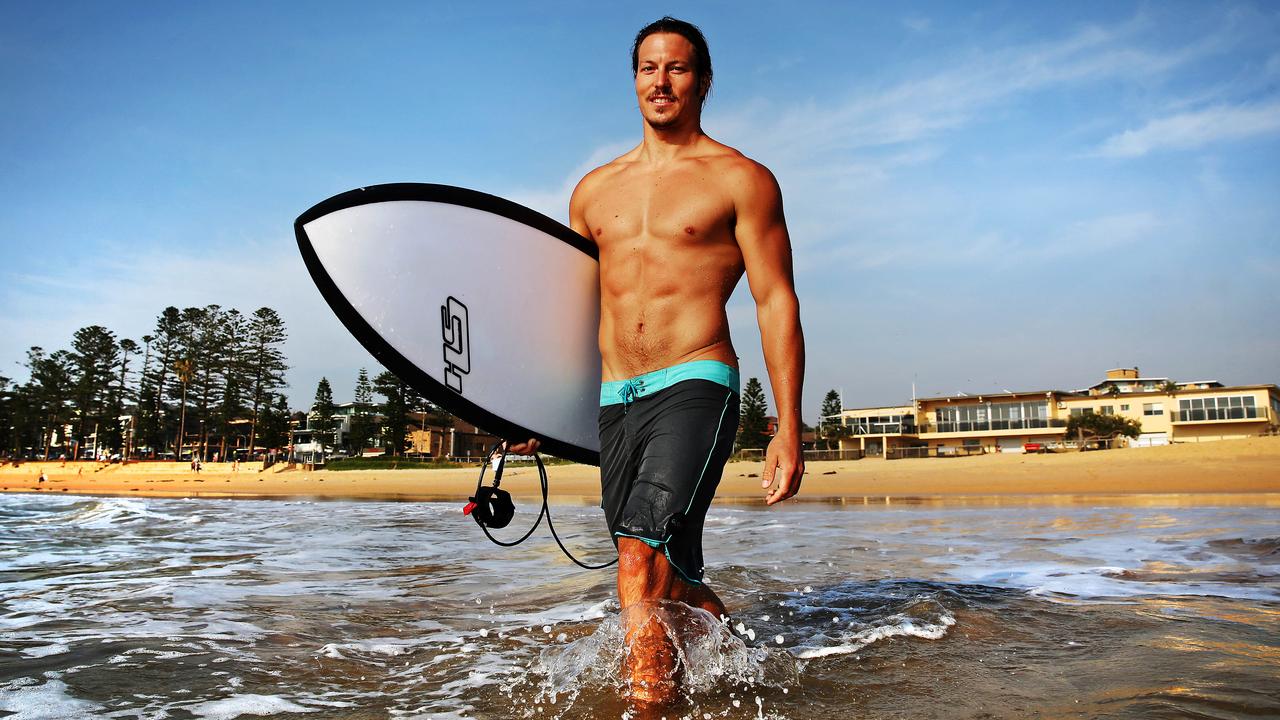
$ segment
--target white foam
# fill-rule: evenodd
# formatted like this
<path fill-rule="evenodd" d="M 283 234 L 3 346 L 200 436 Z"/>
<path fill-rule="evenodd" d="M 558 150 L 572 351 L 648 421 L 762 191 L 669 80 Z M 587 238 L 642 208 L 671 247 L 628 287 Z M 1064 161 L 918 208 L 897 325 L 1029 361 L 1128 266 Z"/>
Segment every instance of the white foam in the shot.
<path fill-rule="evenodd" d="M 913 637 L 931 640 L 941 639 L 956 622 L 954 616 L 944 609 L 935 619 L 926 620 L 901 614 L 890 616 L 880 623 L 840 636 L 835 644 L 808 644 L 794 647 L 789 651 L 796 657 L 802 659 L 810 659 L 854 653 L 876 642 L 893 637 Z M 818 635 L 819 640 L 827 640 L 826 636 Z"/>
<path fill-rule="evenodd" d="M 33 522 L 44 524 L 64 524 L 84 528 L 94 528 L 99 529 L 139 520 L 148 519 L 187 522 L 199 522 L 198 518 L 193 520 L 191 516 L 177 516 L 151 511 L 145 501 L 126 498 L 113 498 L 97 501 L 88 507 L 77 510 L 69 514 L 38 519 Z"/>
<path fill-rule="evenodd" d="M 32 685 L 30 679 L 25 678 L 9 683 L 0 690 L 0 711 L 11 713 L 5 716 L 5 720 L 77 720 L 94 715 L 104 708 L 96 703 L 69 696 L 67 684 L 58 679 L 50 679 L 39 685 Z"/>
<path fill-rule="evenodd" d="M 399 656 L 411 653 L 422 641 L 397 638 L 373 638 L 364 640 L 338 643 L 330 643 L 323 646 L 318 650 L 318 654 L 335 659 L 347 659 L 343 652 L 368 654 L 388 656 Z"/>
<path fill-rule="evenodd" d="M 285 712 L 302 713 L 318 712 L 315 708 L 309 708 L 279 696 L 252 694 L 237 694 L 224 699 L 208 701 L 182 707 L 185 710 L 200 718 L 208 720 L 232 720 L 246 715 L 267 716 Z"/>
<path fill-rule="evenodd" d="M 24 648 L 22 651 L 22 656 L 30 658 L 40 658 L 65 653 L 69 651 L 69 646 L 61 643 L 54 643 L 48 645 Z"/>
<path fill-rule="evenodd" d="M 580 622 L 603 619 L 608 615 L 618 611 L 619 607 L 616 599 L 611 598 L 589 605 L 575 603 L 551 607 L 535 613 L 508 613 L 496 614 L 493 618 L 495 622 L 510 623 L 531 626 L 539 626 L 551 623 Z"/>

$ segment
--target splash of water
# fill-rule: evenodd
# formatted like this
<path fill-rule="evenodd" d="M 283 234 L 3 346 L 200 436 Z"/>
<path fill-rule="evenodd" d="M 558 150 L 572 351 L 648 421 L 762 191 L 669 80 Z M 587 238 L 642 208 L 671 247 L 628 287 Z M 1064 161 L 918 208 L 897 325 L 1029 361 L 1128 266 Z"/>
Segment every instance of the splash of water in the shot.
<path fill-rule="evenodd" d="M 505 689 L 510 696 L 527 700 L 526 718 L 537 714 L 534 706 L 557 707 L 552 717 L 563 717 L 580 697 L 609 693 L 621 696 L 627 693 L 629 680 L 623 670 L 627 652 L 625 628 L 657 622 L 674 647 L 677 671 L 673 675 L 679 699 L 695 705 L 699 697 L 719 691 L 790 687 L 798 683 L 796 660 L 785 652 L 749 646 L 733 632 L 732 626 L 704 610 L 674 601 L 658 601 L 635 606 L 605 618 L 593 633 L 566 644 L 546 648 L 527 670 Z"/>

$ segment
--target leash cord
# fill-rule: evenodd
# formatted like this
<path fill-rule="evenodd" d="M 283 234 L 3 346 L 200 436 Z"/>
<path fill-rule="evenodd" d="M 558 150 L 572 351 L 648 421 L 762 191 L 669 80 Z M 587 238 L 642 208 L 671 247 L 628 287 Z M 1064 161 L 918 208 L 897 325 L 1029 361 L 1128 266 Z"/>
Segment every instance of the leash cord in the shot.
<path fill-rule="evenodd" d="M 549 507 L 549 485 L 546 470 L 539 454 L 535 452 L 534 457 L 538 470 L 542 496 L 542 503 L 538 517 L 526 533 L 515 541 L 502 541 L 493 536 L 486 525 L 477 517 L 476 522 L 490 541 L 502 547 L 513 547 L 522 543 L 532 535 L 545 517 L 552 536 L 564 555 L 581 568 L 589 570 L 595 570 L 607 568 L 619 562 L 616 557 L 606 563 L 595 565 L 587 564 L 577 559 L 568 549 L 560 538 L 554 526 Z M 495 473 L 494 488 L 499 486 L 507 455 L 505 446 L 499 442 L 491 451 L 490 456 L 501 447 L 502 455 Z M 482 486 L 485 472 L 489 465 L 488 460 L 482 464 L 477 485 L 477 497 Z"/>

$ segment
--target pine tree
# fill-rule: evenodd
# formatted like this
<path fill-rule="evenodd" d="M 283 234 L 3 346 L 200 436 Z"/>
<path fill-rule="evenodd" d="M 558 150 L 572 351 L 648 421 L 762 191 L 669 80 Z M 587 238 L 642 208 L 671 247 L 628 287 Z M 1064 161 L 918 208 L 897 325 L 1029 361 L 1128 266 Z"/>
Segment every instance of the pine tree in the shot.
<path fill-rule="evenodd" d="M 411 405 L 415 395 L 410 388 L 391 372 L 385 371 L 374 377 L 373 390 L 385 398 L 385 402 L 380 405 L 379 409 L 384 417 L 383 433 L 383 446 L 394 456 L 401 455 L 405 446 L 406 429 Z"/>
<path fill-rule="evenodd" d="M 269 396 L 263 404 L 258 425 L 262 444 L 267 448 L 283 448 L 289 443 L 288 436 L 290 416 L 286 397 L 282 394 L 274 396 L 274 404 Z"/>
<path fill-rule="evenodd" d="M 220 378 L 220 400 L 214 415 L 214 423 L 219 440 L 219 457 L 225 460 L 229 434 L 233 433 L 233 423 L 246 416 L 245 397 L 249 380 L 248 362 L 247 321 L 238 310 L 232 309 L 223 314 L 221 324 L 216 330 L 222 357 L 222 370 Z"/>
<path fill-rule="evenodd" d="M 324 376 L 318 383 L 314 400 L 308 420 L 308 429 L 313 430 L 315 439 L 322 443 L 334 441 L 332 435 L 335 424 L 333 417 L 336 410 L 330 384 Z"/>
<path fill-rule="evenodd" d="M 11 379 L 0 375 L 0 457 L 17 456 L 19 452 L 15 442 L 17 436 L 13 411 L 14 399 L 14 392 L 11 386 Z"/>
<path fill-rule="evenodd" d="M 833 388 L 826 395 L 821 406 L 819 426 L 821 436 L 829 442 L 837 439 L 845 434 L 841 416 L 842 411 L 840 394 Z"/>
<path fill-rule="evenodd" d="M 94 325 L 76 330 L 72 342 L 72 359 L 73 367 L 75 412 L 77 416 L 76 433 L 81 449 L 92 432 L 94 440 L 94 451 L 98 452 L 110 445 L 103 440 L 109 438 L 118 427 L 118 418 L 111 415 L 114 403 L 114 377 L 119 355 L 119 348 L 114 333 L 102 326 Z"/>
<path fill-rule="evenodd" d="M 121 449 L 121 458 L 127 461 L 130 450 L 127 442 L 133 438 L 126 438 L 121 433 L 125 428 L 121 426 L 119 418 L 128 416 L 128 429 L 133 432 L 136 422 L 136 392 L 131 393 L 129 385 L 129 355 L 137 353 L 139 347 L 135 341 L 126 338 L 119 341 L 120 357 L 120 374 L 112 404 L 112 416 L 117 420 L 112 423 L 112 432 L 113 438 Z M 135 401 L 135 407 L 128 407 L 129 399 L 132 394 Z"/>
<path fill-rule="evenodd" d="M 41 347 L 32 347 L 28 352 L 27 368 L 30 374 L 29 380 L 19 391 L 18 408 L 22 415 L 25 439 L 44 460 L 49 458 L 54 439 L 74 417 L 72 399 L 74 395 L 74 360 L 72 354 L 62 350 L 46 355 Z M 60 437 L 64 445 L 68 438 Z"/>
<path fill-rule="evenodd" d="M 177 390 L 180 386 L 175 383 L 171 386 L 171 375 L 174 371 L 174 364 L 180 357 L 182 338 L 185 331 L 180 310 L 170 305 L 157 317 L 153 347 L 149 346 L 155 358 L 155 371 L 149 375 L 144 371 L 143 383 L 146 389 L 146 408 L 140 420 L 140 435 L 153 452 L 171 446 L 170 440 L 178 429 L 181 412 L 179 408 L 170 406 L 167 401 L 171 397 L 176 399 L 179 395 L 171 390 Z"/>
<path fill-rule="evenodd" d="M 258 417 L 261 409 L 270 404 L 274 393 L 285 386 L 285 374 L 288 368 L 281 348 L 287 337 L 284 322 L 272 308 L 261 307 L 249 318 L 249 355 L 247 365 L 249 380 L 248 400 L 253 420 L 250 430 L 249 445 L 251 454 L 256 443 Z M 268 448 L 279 445 L 266 442 Z"/>
<path fill-rule="evenodd" d="M 262 445 L 267 448 L 282 448 L 289 445 L 289 405 L 288 398 L 283 395 L 268 396 L 264 402 L 257 425 Z"/>
<path fill-rule="evenodd" d="M 359 456 L 368 445 L 374 431 L 374 422 L 372 417 L 373 407 L 373 392 L 366 368 L 361 368 L 358 374 L 354 394 L 354 404 L 349 433 L 347 437 L 348 447 L 353 455 Z"/>
<path fill-rule="evenodd" d="M 753 377 L 748 379 L 742 396 L 739 426 L 736 441 L 738 449 L 764 449 L 768 442 L 767 430 L 768 422 L 766 418 L 768 407 L 763 389 L 758 379 Z"/>
<path fill-rule="evenodd" d="M 188 397 L 193 407 L 188 411 L 187 427 L 192 427 L 194 422 L 200 442 L 199 455 L 202 459 L 207 459 L 210 432 L 213 419 L 211 410 L 221 403 L 221 379 L 226 370 L 227 354 L 221 342 L 221 329 L 225 314 L 220 305 L 211 304 L 202 308 L 185 308 L 182 314 L 189 330 L 185 338 L 186 357 L 195 361 L 194 370 L 188 385 Z"/>

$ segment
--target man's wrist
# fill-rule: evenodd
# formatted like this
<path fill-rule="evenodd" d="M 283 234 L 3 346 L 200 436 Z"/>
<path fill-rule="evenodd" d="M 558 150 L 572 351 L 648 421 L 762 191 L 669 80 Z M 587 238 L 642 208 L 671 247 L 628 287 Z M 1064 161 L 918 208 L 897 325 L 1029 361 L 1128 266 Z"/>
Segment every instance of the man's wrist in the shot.
<path fill-rule="evenodd" d="M 779 419 L 777 423 L 777 434 L 781 434 L 785 433 L 792 434 L 799 434 L 800 430 L 800 424 L 798 420 L 791 420 L 791 421 Z"/>

